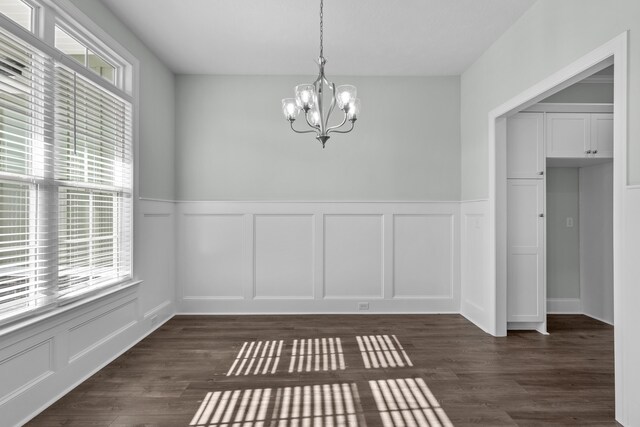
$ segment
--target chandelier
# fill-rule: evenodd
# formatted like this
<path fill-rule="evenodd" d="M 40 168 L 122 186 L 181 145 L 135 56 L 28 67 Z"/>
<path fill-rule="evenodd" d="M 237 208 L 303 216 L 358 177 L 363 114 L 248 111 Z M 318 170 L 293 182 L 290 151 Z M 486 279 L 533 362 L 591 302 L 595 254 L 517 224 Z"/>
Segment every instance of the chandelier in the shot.
<path fill-rule="evenodd" d="M 297 133 L 316 133 L 316 138 L 324 148 L 330 133 L 347 133 L 353 130 L 360 111 L 360 100 L 356 98 L 356 87 L 349 85 L 336 86 L 326 78 L 324 70 L 326 60 L 323 55 L 323 0 L 320 0 L 320 54 L 318 59 L 319 73 L 317 79 L 311 84 L 300 84 L 295 87 L 295 98 L 286 98 L 281 101 L 284 115 L 289 122 L 292 130 Z M 294 128 L 294 121 L 302 111 L 306 124 L 312 129 L 306 130 L 299 130 Z M 339 123 L 329 127 L 329 120 L 336 107 L 342 112 L 342 117 Z M 324 100 L 325 89 L 328 89 L 331 97 L 328 107 Z M 343 128 L 347 121 L 351 123 L 349 127 Z"/>

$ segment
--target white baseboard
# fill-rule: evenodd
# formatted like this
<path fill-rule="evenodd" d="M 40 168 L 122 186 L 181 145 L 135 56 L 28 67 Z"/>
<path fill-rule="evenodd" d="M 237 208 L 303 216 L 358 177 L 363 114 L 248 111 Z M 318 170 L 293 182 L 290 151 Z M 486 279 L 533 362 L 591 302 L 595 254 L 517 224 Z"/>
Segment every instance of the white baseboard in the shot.
<path fill-rule="evenodd" d="M 583 314 L 582 304 L 580 298 L 547 298 L 547 314 Z"/>
<path fill-rule="evenodd" d="M 605 323 L 609 325 L 614 326 L 613 322 L 601 318 L 587 313 L 582 313 L 586 316 L 598 321 Z"/>

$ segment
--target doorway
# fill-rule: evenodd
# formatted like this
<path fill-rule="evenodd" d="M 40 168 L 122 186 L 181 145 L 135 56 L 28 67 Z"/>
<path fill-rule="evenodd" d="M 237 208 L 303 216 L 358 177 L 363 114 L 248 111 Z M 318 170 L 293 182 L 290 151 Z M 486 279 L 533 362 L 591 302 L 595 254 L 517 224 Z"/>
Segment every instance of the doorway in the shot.
<path fill-rule="evenodd" d="M 507 206 L 506 133 L 507 117 L 529 107 L 607 66 L 614 65 L 614 101 L 613 180 L 613 249 L 614 329 L 616 392 L 616 406 L 622 405 L 624 394 L 622 379 L 623 356 L 622 329 L 622 279 L 623 265 L 622 248 L 624 232 L 624 200 L 627 178 L 627 104 L 628 82 L 628 33 L 625 32 L 607 43 L 564 68 L 490 112 L 489 117 L 489 184 L 488 273 L 487 278 L 490 286 L 494 292 L 489 331 L 496 336 L 505 336 L 507 332 Z"/>
<path fill-rule="evenodd" d="M 547 314 L 583 314 L 607 323 L 613 324 L 613 111 L 613 69 L 611 65 L 528 108 L 507 117 L 506 169 L 507 177 L 507 329 L 512 330 L 535 330 L 547 333 Z M 596 67 L 605 67 L 608 59 Z"/>

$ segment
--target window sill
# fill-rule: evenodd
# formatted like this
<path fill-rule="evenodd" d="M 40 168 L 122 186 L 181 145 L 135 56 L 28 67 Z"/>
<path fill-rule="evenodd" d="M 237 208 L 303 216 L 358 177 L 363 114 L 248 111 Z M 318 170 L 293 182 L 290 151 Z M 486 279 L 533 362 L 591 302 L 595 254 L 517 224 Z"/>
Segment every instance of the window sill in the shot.
<path fill-rule="evenodd" d="M 2 337 L 22 330 L 26 328 L 51 319 L 78 308 L 109 296 L 129 289 L 138 287 L 142 280 L 128 280 L 128 281 L 115 285 L 84 298 L 69 302 L 63 305 L 60 305 L 35 316 L 21 319 L 7 324 L 0 327 L 0 337 Z"/>

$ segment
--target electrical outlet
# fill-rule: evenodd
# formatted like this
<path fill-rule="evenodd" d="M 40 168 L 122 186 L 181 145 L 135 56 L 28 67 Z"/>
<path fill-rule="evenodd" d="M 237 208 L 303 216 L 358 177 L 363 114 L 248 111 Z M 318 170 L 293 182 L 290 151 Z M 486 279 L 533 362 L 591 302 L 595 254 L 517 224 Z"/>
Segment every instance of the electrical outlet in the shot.
<path fill-rule="evenodd" d="M 574 226 L 574 218 L 572 217 L 567 217 L 566 220 L 566 227 L 569 228 L 575 227 Z"/>
<path fill-rule="evenodd" d="M 358 310 L 360 311 L 364 311 L 369 310 L 369 303 L 367 302 L 359 302 L 358 305 Z"/>

